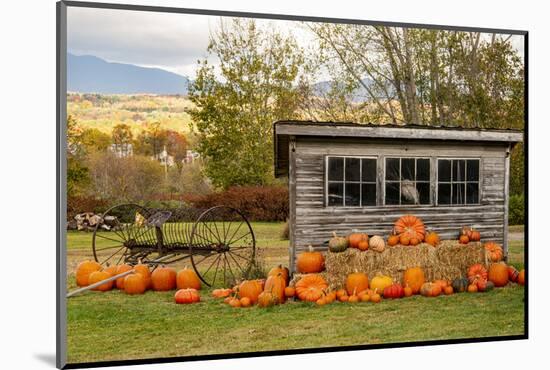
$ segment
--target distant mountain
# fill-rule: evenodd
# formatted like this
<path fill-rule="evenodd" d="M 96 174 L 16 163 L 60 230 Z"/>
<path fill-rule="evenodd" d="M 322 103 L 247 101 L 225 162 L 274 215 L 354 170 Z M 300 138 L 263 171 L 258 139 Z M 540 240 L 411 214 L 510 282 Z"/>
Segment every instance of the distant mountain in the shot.
<path fill-rule="evenodd" d="M 189 82 L 188 78 L 162 69 L 141 67 L 131 64 L 111 63 L 97 57 L 88 55 L 78 56 L 68 53 L 67 58 L 67 91 L 73 92 L 111 94 L 135 94 L 144 93 L 164 95 L 173 94 L 187 94 Z"/>

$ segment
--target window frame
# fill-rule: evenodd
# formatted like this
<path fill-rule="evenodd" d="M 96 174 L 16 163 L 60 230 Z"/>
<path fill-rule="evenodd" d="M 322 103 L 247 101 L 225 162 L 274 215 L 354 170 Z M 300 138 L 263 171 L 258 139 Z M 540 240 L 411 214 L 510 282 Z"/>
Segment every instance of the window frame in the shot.
<path fill-rule="evenodd" d="M 482 183 L 483 179 L 482 174 L 482 157 L 478 156 L 464 156 L 460 157 L 452 156 L 435 156 L 435 207 L 466 207 L 477 206 L 481 205 L 482 197 Z M 477 203 L 445 204 L 439 204 L 438 194 L 439 192 L 439 160 L 450 160 L 451 162 L 454 160 L 464 160 L 466 164 L 465 171 L 467 175 L 467 160 L 478 160 L 478 178 L 477 182 L 478 186 L 478 199 Z M 451 181 L 441 181 L 442 184 L 451 184 L 451 203 L 452 201 L 452 186 L 455 182 L 452 181 L 452 162 L 451 165 Z M 465 178 L 465 181 L 457 182 L 456 183 L 465 183 L 465 194 L 464 199 L 467 200 L 467 183 L 475 183 L 475 181 L 467 181 Z"/>
<path fill-rule="evenodd" d="M 434 202 L 432 188 L 432 173 L 433 157 L 424 155 L 406 155 L 400 154 L 398 155 L 385 155 L 383 158 L 383 177 L 381 181 L 382 189 L 382 206 L 390 208 L 401 207 L 421 207 L 434 206 Z M 414 182 L 416 187 L 416 179 L 417 159 L 427 159 L 429 162 L 430 168 L 428 181 L 422 180 L 420 182 L 429 184 L 430 192 L 429 196 L 430 200 L 429 203 L 421 204 L 386 204 L 386 164 L 387 159 L 400 159 L 400 176 L 401 174 L 401 167 L 402 159 L 415 159 L 415 178 Z M 401 183 L 402 181 L 400 177 L 399 181 L 389 180 L 390 183 Z"/>
<path fill-rule="evenodd" d="M 378 169 L 379 157 L 371 155 L 333 155 L 329 154 L 324 157 L 324 200 L 325 208 L 350 208 L 354 209 L 367 208 L 371 208 L 379 206 L 378 198 L 379 192 Z M 360 205 L 345 205 L 345 186 L 347 182 L 345 179 L 345 158 L 361 159 L 359 178 L 359 181 L 348 181 L 351 183 L 360 184 Z M 329 181 L 329 158 L 344 158 L 344 164 L 343 168 L 344 178 L 342 181 Z M 329 182 L 339 183 L 343 183 L 343 205 L 329 205 Z M 362 159 L 371 159 L 375 160 L 376 168 L 376 177 L 374 182 L 362 182 Z M 362 205 L 362 185 L 364 184 L 374 184 L 376 187 L 376 205 Z"/>

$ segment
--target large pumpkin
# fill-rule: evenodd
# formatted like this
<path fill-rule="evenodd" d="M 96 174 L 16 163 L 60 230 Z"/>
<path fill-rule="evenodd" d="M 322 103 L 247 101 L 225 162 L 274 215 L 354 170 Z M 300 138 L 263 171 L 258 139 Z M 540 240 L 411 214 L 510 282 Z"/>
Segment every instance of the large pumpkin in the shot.
<path fill-rule="evenodd" d="M 454 291 L 454 292 L 459 293 L 465 292 L 467 290 L 469 283 L 468 279 L 464 278 L 456 278 L 452 283 L 452 287 Z"/>
<path fill-rule="evenodd" d="M 148 282 L 141 273 L 134 273 L 124 277 L 124 289 L 125 293 L 133 295 L 134 294 L 142 294 L 146 291 Z"/>
<path fill-rule="evenodd" d="M 88 281 L 89 285 L 105 280 L 111 277 L 112 277 L 108 272 L 102 271 L 93 271 L 89 276 Z M 113 281 L 110 281 L 93 288 L 93 290 L 100 291 L 107 291 L 112 289 L 113 285 Z"/>
<path fill-rule="evenodd" d="M 321 272 L 324 268 L 324 258 L 322 254 L 318 251 L 314 251 L 312 246 L 310 245 L 307 251 L 300 253 L 297 258 L 296 265 L 298 272 L 303 273 L 314 273 Z"/>
<path fill-rule="evenodd" d="M 134 266 L 134 271 L 142 275 L 146 284 L 146 288 L 148 289 L 150 288 L 152 283 L 151 280 L 151 272 L 149 266 L 140 262 L 140 263 Z"/>
<path fill-rule="evenodd" d="M 277 304 L 284 303 L 286 298 L 285 293 L 286 283 L 284 277 L 280 274 L 275 276 L 273 275 L 269 276 L 266 281 L 264 287 L 264 292 L 270 292 L 273 296 Z"/>
<path fill-rule="evenodd" d="M 115 275 L 116 275 L 132 270 L 132 266 L 131 266 L 127 264 L 121 264 L 123 265 L 118 265 L 116 271 L 115 270 Z M 124 290 L 124 285 L 125 277 L 121 277 L 116 279 L 116 287 L 121 290 Z"/>
<path fill-rule="evenodd" d="M 316 274 L 309 274 L 301 278 L 295 285 L 296 293 L 300 300 L 314 302 L 316 301 L 324 295 L 324 291 L 328 288 L 328 284 L 320 275 Z"/>
<path fill-rule="evenodd" d="M 491 241 L 484 243 L 485 251 L 486 249 L 487 253 L 488 257 L 491 262 L 498 262 L 502 260 L 503 258 L 503 250 L 501 246 L 495 242 Z"/>
<path fill-rule="evenodd" d="M 425 233 L 426 233 L 424 224 L 421 219 L 413 215 L 404 215 L 396 221 L 394 226 L 395 230 L 398 234 L 403 234 L 407 235 L 411 239 L 416 239 L 420 242 L 424 240 Z"/>
<path fill-rule="evenodd" d="M 355 248 L 359 249 L 359 244 L 364 241 L 368 241 L 368 234 L 364 233 L 353 233 L 348 236 L 348 244 L 349 248 Z"/>
<path fill-rule="evenodd" d="M 202 289 L 201 288 L 201 283 L 200 279 L 194 270 L 193 270 L 186 267 L 177 273 L 176 280 L 177 289 L 186 289 L 190 288 L 198 290 Z"/>
<path fill-rule="evenodd" d="M 414 268 L 409 268 L 404 272 L 403 279 L 403 286 L 407 287 L 407 286 L 411 288 L 413 294 L 418 294 L 422 285 L 425 283 L 425 278 L 424 271 L 419 267 L 412 267 Z"/>
<path fill-rule="evenodd" d="M 404 290 L 401 284 L 396 283 L 389 286 L 384 289 L 383 294 L 384 298 L 402 298 L 404 295 Z"/>
<path fill-rule="evenodd" d="M 282 274 L 281 275 L 285 281 L 285 285 L 288 286 L 289 280 L 289 270 L 287 267 L 283 267 L 281 264 L 276 267 L 272 268 L 268 273 L 268 277 L 271 276 L 276 276 L 280 274 Z"/>
<path fill-rule="evenodd" d="M 471 266 L 468 270 L 467 276 L 470 283 L 475 283 L 479 280 L 487 280 L 487 271 L 485 267 L 481 264 L 478 263 Z"/>
<path fill-rule="evenodd" d="M 337 236 L 336 232 L 333 232 L 333 237 L 329 239 L 328 246 L 329 250 L 334 253 L 337 253 L 345 251 L 348 247 L 348 239 L 344 237 L 341 237 Z M 353 247 L 356 248 L 357 246 Z"/>
<path fill-rule="evenodd" d="M 194 289 L 190 288 L 188 289 L 181 289 L 176 292 L 174 296 L 175 302 L 178 304 L 188 304 L 195 303 L 200 301 L 200 295 L 198 291 Z"/>
<path fill-rule="evenodd" d="M 501 287 L 505 286 L 508 282 L 508 269 L 505 263 L 494 263 L 489 266 L 488 275 L 488 280 L 494 283 L 495 287 Z"/>
<path fill-rule="evenodd" d="M 393 281 L 391 277 L 379 274 L 373 278 L 370 283 L 370 289 L 374 291 L 379 294 L 383 294 L 384 289 L 389 286 L 393 284 Z"/>
<path fill-rule="evenodd" d="M 258 301 L 258 296 L 262 293 L 263 289 L 262 283 L 258 280 L 245 280 L 240 284 L 238 288 L 238 292 L 239 298 L 248 297 L 253 305 Z"/>
<path fill-rule="evenodd" d="M 102 269 L 101 265 L 95 261 L 87 260 L 89 261 L 84 261 L 80 263 L 77 267 L 76 272 L 76 281 L 77 285 L 83 287 L 89 285 L 89 275 L 94 272 Z"/>
<path fill-rule="evenodd" d="M 167 291 L 172 290 L 176 288 L 176 272 L 173 268 L 167 267 L 160 267 L 155 269 L 151 275 L 151 283 L 153 290 L 158 291 Z"/>
<path fill-rule="evenodd" d="M 439 284 L 432 283 L 428 282 L 423 284 L 420 291 L 421 295 L 427 297 L 436 297 L 440 295 L 441 293 L 441 285 Z"/>
<path fill-rule="evenodd" d="M 364 273 L 359 272 L 355 271 L 357 272 L 352 273 L 347 276 L 345 284 L 347 293 L 350 295 L 353 295 L 363 291 L 369 288 L 369 283 L 368 276 Z"/>

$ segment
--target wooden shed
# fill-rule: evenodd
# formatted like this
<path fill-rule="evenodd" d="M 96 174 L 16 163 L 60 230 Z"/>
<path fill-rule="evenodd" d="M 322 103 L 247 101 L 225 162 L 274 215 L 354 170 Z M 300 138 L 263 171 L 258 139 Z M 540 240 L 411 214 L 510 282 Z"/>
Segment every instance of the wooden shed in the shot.
<path fill-rule="evenodd" d="M 507 252 L 508 206 L 510 163 L 510 152 L 514 145 L 524 139 L 521 131 L 502 129 L 470 129 L 458 127 L 442 127 L 411 125 L 383 125 L 324 122 L 278 121 L 274 125 L 275 177 L 288 177 L 289 195 L 289 207 L 290 269 L 294 270 L 295 256 L 310 245 L 321 250 L 333 231 L 345 235 L 355 230 L 385 236 L 389 234 L 396 219 L 405 214 L 410 213 L 422 218 L 427 227 L 439 233 L 443 239 L 457 238 L 460 225 L 470 225 L 478 229 L 485 240 L 491 239 L 500 242 Z"/>

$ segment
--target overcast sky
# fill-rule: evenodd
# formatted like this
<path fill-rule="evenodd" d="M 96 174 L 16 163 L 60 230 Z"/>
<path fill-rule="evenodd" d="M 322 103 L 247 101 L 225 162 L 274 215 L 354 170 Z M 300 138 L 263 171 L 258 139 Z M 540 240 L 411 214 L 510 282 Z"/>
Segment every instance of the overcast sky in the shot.
<path fill-rule="evenodd" d="M 194 78 L 197 60 L 207 57 L 206 50 L 211 30 L 215 30 L 221 18 L 214 16 L 159 13 L 135 11 L 68 7 L 68 52 L 78 55 L 93 55 L 112 62 L 118 62 L 165 69 L 176 73 Z M 299 22 L 283 21 L 257 20 L 262 24 L 271 23 L 284 32 L 292 32 L 300 45 L 305 46 L 311 43 L 312 37 Z M 512 43 L 523 56 L 523 37 L 513 36 Z"/>

